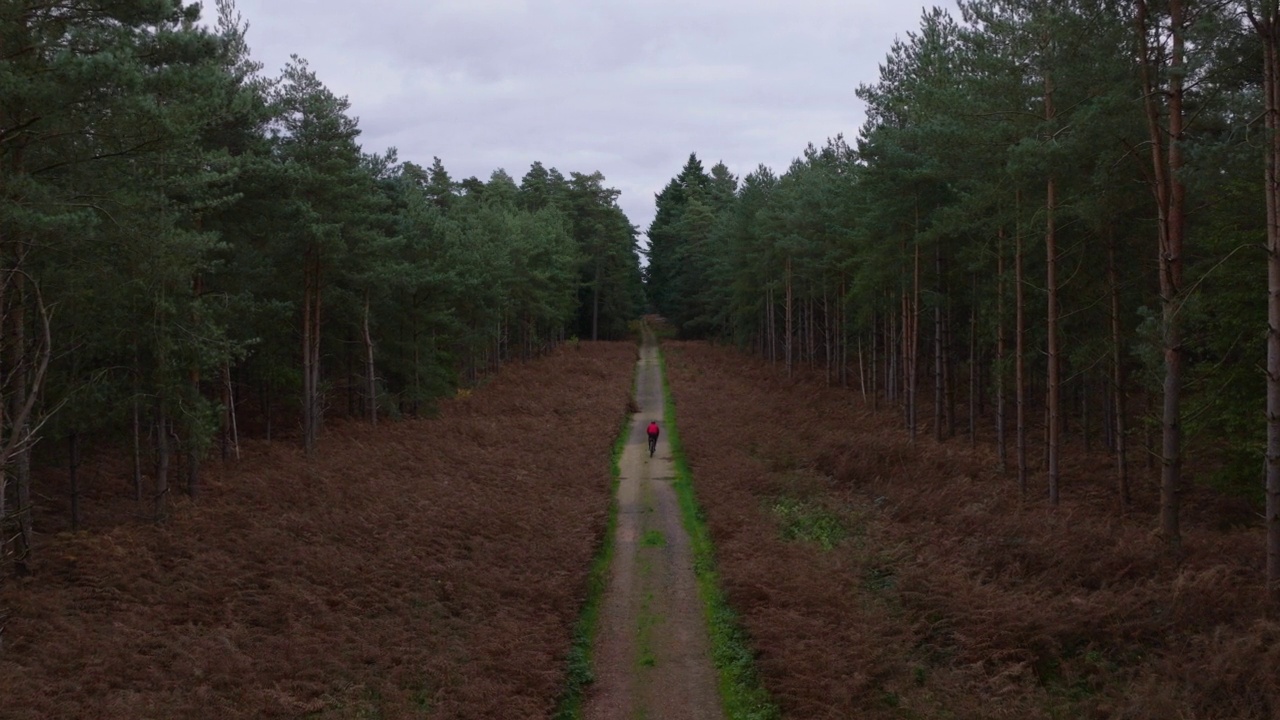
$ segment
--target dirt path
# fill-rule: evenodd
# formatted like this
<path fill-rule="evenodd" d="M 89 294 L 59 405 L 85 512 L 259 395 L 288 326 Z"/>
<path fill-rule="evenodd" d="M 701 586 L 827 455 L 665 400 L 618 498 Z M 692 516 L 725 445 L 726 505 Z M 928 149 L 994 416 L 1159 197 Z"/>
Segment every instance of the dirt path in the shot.
<path fill-rule="evenodd" d="M 723 718 L 702 606 L 698 598 L 689 538 L 681 522 L 679 505 L 672 484 L 674 472 L 665 434 L 660 438 L 654 458 L 649 458 L 645 428 L 651 419 L 661 422 L 664 396 L 656 342 L 647 329 L 638 364 L 635 397 L 639 411 L 632 416 L 628 440 L 622 455 L 614 558 L 609 587 L 606 591 L 594 653 L 595 682 L 584 707 L 586 720 L 667 720 Z"/>

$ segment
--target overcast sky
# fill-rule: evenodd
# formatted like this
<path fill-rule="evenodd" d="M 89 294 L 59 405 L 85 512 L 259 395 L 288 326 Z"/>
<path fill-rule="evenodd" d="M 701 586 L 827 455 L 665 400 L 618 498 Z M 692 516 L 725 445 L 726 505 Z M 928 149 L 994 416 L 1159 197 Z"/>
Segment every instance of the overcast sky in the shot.
<path fill-rule="evenodd" d="M 917 29 L 924 6 L 955 7 L 951 0 L 530 0 L 236 0 L 237 8 L 249 27 L 247 42 L 268 76 L 277 76 L 291 54 L 302 56 L 332 93 L 348 97 L 362 132 L 361 143 L 367 153 L 397 147 L 400 159 L 426 166 L 438 155 L 455 181 L 474 175 L 486 181 L 493 170 L 503 167 L 518 183 L 535 159 L 563 173 L 602 171 L 608 185 L 621 190 L 620 206 L 643 233 L 653 218 L 653 198 L 695 151 L 707 169 L 722 160 L 739 179 L 762 162 L 781 174 L 809 141 L 819 145 L 840 132 L 852 141 L 863 121 L 863 105 L 853 94 L 858 84 L 873 82 L 894 38 Z M 213 0 L 206 0 L 206 17 L 214 18 Z"/>

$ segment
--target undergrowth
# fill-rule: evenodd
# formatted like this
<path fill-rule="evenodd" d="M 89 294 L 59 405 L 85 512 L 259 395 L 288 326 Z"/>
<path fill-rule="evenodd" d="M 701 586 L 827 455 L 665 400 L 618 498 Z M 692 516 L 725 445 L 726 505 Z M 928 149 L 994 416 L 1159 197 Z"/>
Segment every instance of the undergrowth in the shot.
<path fill-rule="evenodd" d="M 975 448 L 961 441 L 911 440 L 889 413 L 876 412 L 826 384 L 822 371 L 786 377 L 775 366 L 706 344 L 672 343 L 666 349 L 666 379 L 680 396 L 682 459 L 696 466 L 701 508 L 717 542 L 718 574 L 758 652 L 755 668 L 789 717 L 813 719 L 999 718 L 1041 720 L 1076 718 L 1268 720 L 1280 717 L 1280 624 L 1262 614 L 1259 526 L 1222 525 L 1236 507 L 1204 486 L 1188 484 L 1183 555 L 1174 560 L 1150 527 L 1159 507 L 1158 485 L 1134 463 L 1133 505 L 1126 515 L 1116 513 L 1113 459 L 1076 441 L 1064 458 L 1063 476 L 1073 479 L 1058 508 L 1021 496 L 1015 478 L 1001 472 L 993 436 L 980 434 Z M 822 512 L 833 513 L 847 534 L 828 551 L 821 547 Z"/>
<path fill-rule="evenodd" d="M 828 551 L 834 549 L 848 534 L 840 516 L 829 511 L 817 504 L 791 497 L 781 497 L 773 504 L 771 509 L 778 518 L 784 539 L 811 542 Z"/>
<path fill-rule="evenodd" d="M 664 421 L 675 473 L 673 485 L 679 501 L 683 525 L 689 535 L 700 598 L 706 609 L 713 660 L 718 672 L 721 697 L 729 720 L 775 720 L 781 717 L 780 710 L 760 683 L 749 638 L 721 588 L 715 566 L 714 550 L 704 516 L 694 496 L 691 473 L 682 448 L 676 420 L 675 402 L 668 383 L 664 358 L 660 350 L 658 357 L 664 386 Z"/>
<path fill-rule="evenodd" d="M 591 652 L 615 547 L 614 539 L 617 522 L 617 488 L 621 475 L 620 460 L 629 435 L 631 417 L 624 416 L 611 453 L 612 498 L 603 539 L 588 576 L 588 594 L 580 617 L 574 629 L 573 644 L 568 656 L 566 672 L 566 686 L 554 716 L 555 720 L 579 720 L 587 688 L 594 682 Z"/>

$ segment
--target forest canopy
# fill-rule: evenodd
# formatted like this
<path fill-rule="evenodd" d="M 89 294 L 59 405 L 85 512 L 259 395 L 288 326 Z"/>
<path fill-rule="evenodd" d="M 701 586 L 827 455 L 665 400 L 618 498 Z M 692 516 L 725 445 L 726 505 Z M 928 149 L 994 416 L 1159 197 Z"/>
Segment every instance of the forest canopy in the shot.
<path fill-rule="evenodd" d="M 0 2 L 0 274 L 1 519 L 5 564 L 23 568 L 32 543 L 32 447 L 93 442 L 132 452 L 136 490 L 162 518 L 171 485 L 198 494 L 200 462 L 212 452 L 233 453 L 239 432 L 296 437 L 312 452 L 327 414 L 378 418 L 431 412 L 435 398 L 479 382 L 507 360 L 535 357 L 567 339 L 621 338 L 644 302 L 635 231 L 600 172 L 562 172 L 535 162 L 518 181 L 499 168 L 487 178 L 452 178 L 439 158 L 403 162 L 394 150 L 366 152 L 348 101 L 330 91 L 300 56 L 270 78 L 251 57 L 243 21 L 230 0 L 217 0 L 215 18 L 202 20 L 199 2 Z"/>
<path fill-rule="evenodd" d="M 1056 504 L 1073 483 L 1060 469 L 1065 443 L 1103 442 L 1116 457 L 1116 499 L 1122 509 L 1131 501 L 1130 466 L 1142 464 L 1160 475 L 1159 532 L 1177 551 L 1182 497 L 1192 483 L 1246 498 L 1266 514 L 1271 588 L 1280 596 L 1280 223 L 1280 135 L 1280 12 L 1275 1 L 961 0 L 958 16 L 937 8 L 923 12 L 919 28 L 892 44 L 875 81 L 856 88 L 867 115 L 852 144 L 841 135 L 805 149 L 780 176 L 764 165 L 737 179 L 721 164 L 708 173 L 695 154 L 658 196 L 645 279 L 652 303 L 688 337 L 730 340 L 792 370 L 800 364 L 822 368 L 831 381 L 858 385 L 873 403 L 890 400 L 911 436 L 929 429 L 937 440 L 991 426 L 1003 462 L 1015 464 L 1022 491 Z"/>

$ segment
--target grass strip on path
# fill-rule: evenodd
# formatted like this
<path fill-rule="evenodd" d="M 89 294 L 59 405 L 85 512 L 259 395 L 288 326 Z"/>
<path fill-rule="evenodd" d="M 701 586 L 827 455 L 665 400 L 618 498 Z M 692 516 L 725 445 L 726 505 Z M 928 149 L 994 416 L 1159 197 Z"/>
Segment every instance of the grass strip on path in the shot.
<path fill-rule="evenodd" d="M 754 655 L 749 638 L 721 588 L 715 566 L 714 551 L 703 513 L 695 498 L 692 477 L 680 441 L 676 418 L 676 404 L 667 380 L 665 359 L 660 350 L 658 356 L 664 391 L 664 415 L 665 429 L 675 472 L 674 488 L 678 497 L 683 524 L 690 537 L 699 594 L 705 609 L 714 663 L 718 672 L 721 697 L 728 720 L 776 720 L 781 717 L 780 710 L 760 683 L 754 664 Z"/>
<path fill-rule="evenodd" d="M 591 567 L 588 579 L 588 593 L 581 615 L 574 629 L 573 645 L 568 656 L 566 686 L 554 716 L 554 720 L 580 720 L 586 691 L 593 681 L 591 649 L 594 643 L 602 604 L 607 585 L 614 552 L 617 520 L 617 491 L 621 473 L 620 459 L 629 438 L 631 418 L 625 414 L 612 449 L 611 466 L 612 485 L 610 494 L 611 500 L 603 540 Z M 633 377 L 632 388 L 636 384 Z"/>

